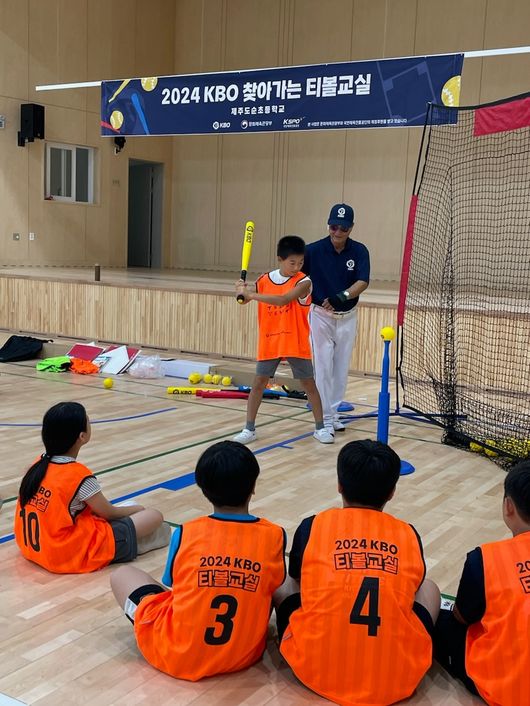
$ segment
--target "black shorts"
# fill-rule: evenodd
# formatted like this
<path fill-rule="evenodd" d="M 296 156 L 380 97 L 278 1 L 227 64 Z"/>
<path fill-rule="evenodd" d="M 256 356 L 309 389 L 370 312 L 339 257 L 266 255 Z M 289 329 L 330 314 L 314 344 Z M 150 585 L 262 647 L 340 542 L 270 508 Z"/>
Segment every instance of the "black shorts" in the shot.
<path fill-rule="evenodd" d="M 282 601 L 282 602 L 276 609 L 276 617 L 278 636 L 279 641 L 281 642 L 284 633 L 288 625 L 291 614 L 296 610 L 301 607 L 301 596 L 298 592 L 292 594 Z"/>
<path fill-rule="evenodd" d="M 124 608 L 125 616 L 134 624 L 134 617 L 136 610 L 142 599 L 147 596 L 167 592 L 164 588 L 158 584 L 148 584 L 139 587 L 132 592 L 127 599 Z"/>
<path fill-rule="evenodd" d="M 125 517 L 110 521 L 114 536 L 115 542 L 115 554 L 111 563 L 121 563 L 133 561 L 137 556 L 137 539 L 136 530 L 133 522 L 130 517 Z"/>
<path fill-rule="evenodd" d="M 454 616 L 452 611 L 441 609 L 435 626 L 434 639 L 434 657 L 446 671 L 454 677 L 461 680 L 468 690 L 478 696 L 478 692 L 474 683 L 467 674 L 465 667 L 465 661 L 467 626 L 459 622 Z"/>
<path fill-rule="evenodd" d="M 291 614 L 296 610 L 301 607 L 301 598 L 300 593 L 294 593 L 285 599 L 276 610 L 277 628 L 280 642 L 288 625 Z M 424 626 L 431 638 L 433 639 L 435 627 L 432 618 L 428 610 L 418 602 L 414 602 L 413 606 L 413 610 Z"/>

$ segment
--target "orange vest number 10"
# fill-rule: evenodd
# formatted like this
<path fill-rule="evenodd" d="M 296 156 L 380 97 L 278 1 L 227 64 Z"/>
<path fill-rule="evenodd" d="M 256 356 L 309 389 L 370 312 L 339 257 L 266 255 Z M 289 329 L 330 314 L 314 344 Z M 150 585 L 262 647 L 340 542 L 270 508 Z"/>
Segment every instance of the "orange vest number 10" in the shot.
<path fill-rule="evenodd" d="M 28 546 L 28 541 L 29 539 L 29 544 L 35 552 L 40 552 L 41 547 L 40 544 L 40 534 L 39 519 L 37 513 L 33 511 L 27 513 L 25 507 L 22 507 L 19 514 L 22 520 L 23 530 L 23 537 L 25 546 Z"/>

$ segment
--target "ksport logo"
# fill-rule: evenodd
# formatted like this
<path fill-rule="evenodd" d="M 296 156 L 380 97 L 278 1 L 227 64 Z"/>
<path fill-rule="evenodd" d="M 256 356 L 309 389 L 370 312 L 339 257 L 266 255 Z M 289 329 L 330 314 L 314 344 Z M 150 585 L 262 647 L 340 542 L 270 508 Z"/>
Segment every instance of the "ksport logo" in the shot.
<path fill-rule="evenodd" d="M 353 259 L 349 259 L 346 263 L 346 264 L 348 271 L 352 271 L 353 270 L 355 266 L 355 262 Z M 344 209 L 339 209 L 339 215 L 341 210 L 344 211 Z"/>
<path fill-rule="evenodd" d="M 285 118 L 283 121 L 283 127 L 287 129 L 299 128 L 305 116 L 304 117 L 296 118 Z"/>
<path fill-rule="evenodd" d="M 338 216 L 342 218 L 345 216 L 345 209 L 344 207 L 340 207 L 338 210 Z"/>

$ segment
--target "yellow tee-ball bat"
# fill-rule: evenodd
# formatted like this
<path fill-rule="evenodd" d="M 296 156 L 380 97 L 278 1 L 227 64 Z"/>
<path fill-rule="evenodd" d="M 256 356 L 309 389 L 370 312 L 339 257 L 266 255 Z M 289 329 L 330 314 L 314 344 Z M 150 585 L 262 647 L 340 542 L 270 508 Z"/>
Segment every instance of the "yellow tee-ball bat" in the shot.
<path fill-rule="evenodd" d="M 212 388 L 200 388 L 195 386 L 191 387 L 187 386 L 171 386 L 167 388 L 167 394 L 182 394 L 195 395 L 198 390 L 206 390 Z"/>
<path fill-rule="evenodd" d="M 241 269 L 241 274 L 240 276 L 241 280 L 246 281 L 247 272 L 249 264 L 252 248 L 254 232 L 254 221 L 249 221 L 246 223 L 245 230 L 242 250 Z M 238 303 L 242 304 L 244 301 L 244 296 L 238 293 L 237 298 Z"/>

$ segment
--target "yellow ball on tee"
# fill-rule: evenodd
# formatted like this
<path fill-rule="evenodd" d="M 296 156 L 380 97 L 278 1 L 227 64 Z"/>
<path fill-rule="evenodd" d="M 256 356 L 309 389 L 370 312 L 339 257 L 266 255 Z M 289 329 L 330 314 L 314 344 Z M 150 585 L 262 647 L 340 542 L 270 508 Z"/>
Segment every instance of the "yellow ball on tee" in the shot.
<path fill-rule="evenodd" d="M 111 378 L 107 378 L 103 380 L 103 385 L 105 389 L 111 389 L 113 386 L 113 379 Z"/>
<path fill-rule="evenodd" d="M 229 376 L 224 376 L 221 381 L 221 383 L 223 386 L 227 386 L 231 385 L 232 382 L 232 378 Z"/>
<path fill-rule="evenodd" d="M 395 331 L 392 327 L 388 326 L 387 327 L 383 327 L 380 332 L 381 337 L 385 341 L 390 341 L 394 339 L 395 337 Z"/>
<path fill-rule="evenodd" d="M 201 374 L 197 372 L 192 372 L 188 377 L 189 382 L 192 384 L 196 384 L 200 382 L 202 378 Z"/>
<path fill-rule="evenodd" d="M 212 383 L 216 385 L 217 385 L 221 382 L 222 376 L 219 374 L 214 374 L 212 377 Z"/>
<path fill-rule="evenodd" d="M 212 383 L 212 376 L 210 373 L 206 373 L 203 377 L 203 381 L 208 384 Z"/>

